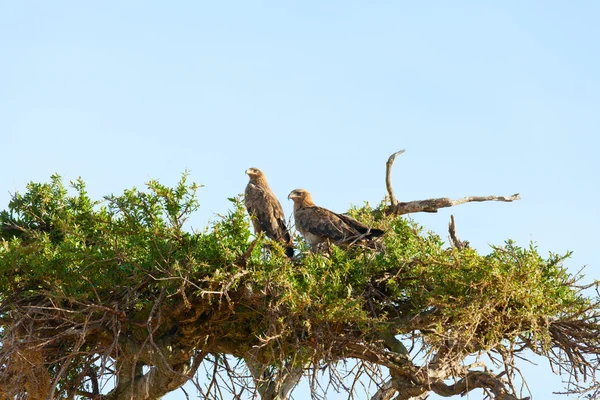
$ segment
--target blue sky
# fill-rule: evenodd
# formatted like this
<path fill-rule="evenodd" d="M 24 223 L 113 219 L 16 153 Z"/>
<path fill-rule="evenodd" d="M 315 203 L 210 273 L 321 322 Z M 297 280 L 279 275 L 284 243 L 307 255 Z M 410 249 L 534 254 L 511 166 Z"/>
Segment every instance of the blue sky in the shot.
<path fill-rule="evenodd" d="M 102 1 L 97 2 L 53 1 L 0 1 L 0 147 L 4 170 L 0 177 L 0 209 L 29 181 L 46 181 L 55 171 L 69 181 L 81 176 L 94 196 L 116 193 L 154 178 L 172 184 L 186 168 L 194 180 L 205 185 L 200 194 L 201 208 L 190 224 L 199 229 L 230 206 L 226 199 L 244 191 L 246 167 L 262 168 L 289 216 L 291 205 L 285 198 L 291 190 L 301 186 L 312 192 L 316 203 L 339 212 L 367 200 L 376 204 L 385 194 L 384 163 L 391 153 L 405 147 L 408 151 L 395 161 L 394 182 L 397 196 L 404 201 L 433 197 L 522 193 L 521 202 L 468 204 L 429 215 L 416 214 L 411 217 L 445 237 L 450 213 L 457 218 L 458 235 L 483 252 L 510 237 L 523 245 L 535 240 L 542 252 L 574 250 L 568 265 L 573 272 L 587 264 L 587 280 L 599 279 L 597 247 L 599 208 L 600 44 L 600 3 L 589 1 L 474 2 L 463 1 L 434 4 L 383 1 L 213 2 Z M 537 398 L 551 398 L 549 393 L 561 387 L 544 362 L 538 368 L 527 367 L 530 387 Z"/>

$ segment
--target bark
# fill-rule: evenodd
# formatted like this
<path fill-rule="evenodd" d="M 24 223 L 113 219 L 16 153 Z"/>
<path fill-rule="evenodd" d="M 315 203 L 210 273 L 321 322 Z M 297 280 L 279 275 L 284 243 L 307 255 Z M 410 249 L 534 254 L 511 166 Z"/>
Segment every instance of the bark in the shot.
<path fill-rule="evenodd" d="M 452 245 L 459 250 L 470 247 L 469 246 L 469 242 L 467 241 L 462 241 L 457 237 L 455 220 L 453 215 L 451 215 L 451 221 L 449 224 L 449 233 Z"/>
<path fill-rule="evenodd" d="M 163 365 L 150 367 L 147 373 L 140 376 L 136 376 L 133 381 L 127 380 L 119 382 L 115 388 L 110 393 L 103 397 L 103 400 L 129 400 L 133 399 L 140 400 L 158 400 L 168 393 L 184 385 L 193 375 L 198 365 L 193 365 L 188 361 L 177 365 L 167 367 Z"/>
<path fill-rule="evenodd" d="M 371 398 L 371 400 L 391 400 L 397 392 L 395 388 L 393 386 L 392 380 L 390 379 L 385 382 L 379 389 Z"/>
<path fill-rule="evenodd" d="M 374 395 L 370 400 L 414 400 L 427 398 L 428 394 L 432 392 L 444 397 L 463 396 L 475 389 L 483 389 L 492 394 L 495 400 L 529 400 L 529 397 L 519 398 L 510 392 L 507 383 L 502 378 L 503 374 L 495 375 L 487 371 L 469 369 L 483 366 L 477 363 L 466 367 L 457 364 L 455 359 L 447 359 L 443 349 L 433 358 L 430 364 L 420 366 L 413 363 L 405 346 L 398 339 L 383 334 L 382 339 L 389 350 L 386 354 L 373 349 L 372 345 L 353 345 L 347 346 L 350 352 L 345 356 L 386 366 L 389 370 L 390 377 Z M 457 379 L 454 384 L 447 384 L 443 381 L 452 378 Z"/>
<path fill-rule="evenodd" d="M 168 393 L 181 387 L 191 379 L 204 359 L 205 353 L 178 347 L 173 336 L 171 335 L 156 341 L 151 345 L 147 339 L 145 343 L 139 344 L 129 339 L 123 347 L 124 353 L 119 358 L 117 366 L 117 380 L 115 388 L 106 395 L 102 396 L 102 400 L 150 400 L 159 399 Z M 146 373 L 143 373 L 143 366 L 149 367 Z"/>
<path fill-rule="evenodd" d="M 261 397 L 261 400 L 287 400 L 291 392 L 302 377 L 304 369 L 301 365 L 297 366 L 287 365 L 280 369 L 276 369 L 263 365 L 258 362 L 251 356 L 245 358 L 246 364 L 253 378 L 257 390 Z"/>
<path fill-rule="evenodd" d="M 449 198 L 437 198 L 407 202 L 400 202 L 395 205 L 391 205 L 386 209 L 386 213 L 400 215 L 411 213 L 421 212 L 436 213 L 441 208 L 445 208 L 454 206 L 469 202 L 499 201 L 504 202 L 512 202 L 520 199 L 520 195 L 518 193 L 511 196 L 469 196 L 453 200 Z"/>
<path fill-rule="evenodd" d="M 394 193 L 393 188 L 391 181 L 391 174 L 393 163 L 396 157 L 397 156 L 405 152 L 405 149 L 403 149 L 391 155 L 386 163 L 386 186 L 390 197 L 390 201 L 393 207 L 398 203 Z"/>

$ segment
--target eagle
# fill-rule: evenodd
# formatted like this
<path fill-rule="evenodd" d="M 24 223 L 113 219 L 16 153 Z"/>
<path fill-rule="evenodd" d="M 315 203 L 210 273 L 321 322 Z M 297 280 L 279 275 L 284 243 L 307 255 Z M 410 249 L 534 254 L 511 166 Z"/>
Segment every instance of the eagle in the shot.
<path fill-rule="evenodd" d="M 313 249 L 320 244 L 329 241 L 338 244 L 352 244 L 371 240 L 384 234 L 383 230 L 368 227 L 360 222 L 344 214 L 339 214 L 315 205 L 309 192 L 304 189 L 294 189 L 287 198 L 293 200 L 294 204 L 294 216 L 296 229 L 300 232 Z"/>
<path fill-rule="evenodd" d="M 270 188 L 263 172 L 257 168 L 250 168 L 245 171 L 249 178 L 249 182 L 246 187 L 244 200 L 246 208 L 250 216 L 254 229 L 255 235 L 263 231 L 268 238 L 284 244 L 286 255 L 292 259 L 294 252 L 291 236 L 286 226 L 285 217 L 282 207 Z"/>

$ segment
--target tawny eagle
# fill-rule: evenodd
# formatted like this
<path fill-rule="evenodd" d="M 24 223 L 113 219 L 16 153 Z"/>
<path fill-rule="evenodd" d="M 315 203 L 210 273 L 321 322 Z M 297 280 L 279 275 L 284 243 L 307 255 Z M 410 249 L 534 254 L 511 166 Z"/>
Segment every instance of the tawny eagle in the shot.
<path fill-rule="evenodd" d="M 344 214 L 338 214 L 324 208 L 315 205 L 309 192 L 303 189 L 294 189 L 287 198 L 293 200 L 294 204 L 294 215 L 296 228 L 313 248 L 320 244 L 328 240 L 337 244 L 350 244 L 364 242 L 383 235 L 385 231 L 378 229 L 370 228 L 358 221 Z"/>
<path fill-rule="evenodd" d="M 291 237 L 286 225 L 285 216 L 281 205 L 270 188 L 263 172 L 257 168 L 250 168 L 245 171 L 250 179 L 245 190 L 245 205 L 250 216 L 254 229 L 255 235 L 263 231 L 268 238 L 282 243 L 285 247 L 286 255 L 291 258 L 294 254 L 294 250 Z"/>

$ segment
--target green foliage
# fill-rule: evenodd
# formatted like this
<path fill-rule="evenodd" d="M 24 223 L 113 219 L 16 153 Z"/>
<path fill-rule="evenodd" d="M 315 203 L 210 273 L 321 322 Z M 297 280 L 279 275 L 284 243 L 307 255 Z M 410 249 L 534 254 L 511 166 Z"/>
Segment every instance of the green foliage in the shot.
<path fill-rule="evenodd" d="M 76 298 L 90 298 L 92 289 L 102 291 L 125 285 L 135 285 L 150 274 L 161 276 L 168 272 L 173 273 L 179 263 L 185 262 L 194 255 L 193 236 L 183 231 L 182 226 L 189 214 L 197 209 L 198 205 L 195 195 L 197 184 L 187 185 L 185 174 L 176 188 L 170 189 L 153 180 L 148 183 L 148 192 L 142 192 L 135 189 L 127 190 L 120 196 L 107 196 L 104 202 L 91 200 L 81 179 L 70 184 L 75 194 L 70 195 L 56 174 L 48 184 L 29 183 L 25 195 L 17 194 L 9 204 L 9 209 L 0 215 L 0 225 L 11 228 L 3 231 L 4 242 L 0 260 L 0 289 L 2 293 L 19 292 L 34 292 L 44 289 L 53 293 Z"/>
<path fill-rule="evenodd" d="M 65 188 L 59 176 L 53 175 L 49 183 L 29 183 L 26 194 L 16 194 L 0 217 L 0 224 L 21 229 L 5 230 L 0 259 L 0 290 L 2 294 L 34 295 L 42 289 L 61 296 L 91 300 L 94 291 L 101 292 L 124 286 L 134 286 L 151 277 L 157 287 L 164 287 L 173 295 L 181 283 L 169 278 L 192 275 L 224 283 L 246 266 L 236 266 L 236 261 L 248 248 L 251 238 L 245 211 L 239 198 L 230 198 L 233 208 L 202 233 L 191 233 L 183 230 L 185 221 L 199 206 L 196 196 L 198 185 L 188 184 L 186 174 L 175 188 L 169 188 L 154 180 L 147 183 L 147 192 L 132 188 L 119 196 L 111 195 L 100 201 L 90 199 L 81 179 L 71 183 L 72 194 Z M 440 336 L 449 322 L 454 329 L 470 330 L 474 325 L 485 325 L 488 332 L 483 336 L 491 345 L 501 339 L 508 330 L 518 332 L 522 326 L 534 326 L 542 318 L 560 313 L 585 301 L 566 285 L 571 278 L 561 263 L 570 254 L 541 257 L 534 246 L 523 248 L 510 241 L 483 256 L 472 249 L 462 251 L 446 247 L 441 239 L 402 217 L 389 218 L 380 213 L 378 221 L 373 221 L 373 210 L 367 206 L 350 211 L 354 217 L 386 229 L 384 252 L 375 253 L 363 248 L 345 250 L 335 247 L 331 256 L 308 252 L 298 266 L 287 262 L 279 246 L 273 246 L 272 257 L 263 257 L 260 245 L 256 247 L 247 265 L 259 291 L 267 285 L 282 287 L 280 300 L 291 313 L 301 315 L 314 320 L 367 321 L 371 318 L 365 305 L 365 294 L 377 279 L 384 279 L 381 294 L 397 301 L 410 301 L 414 309 L 437 308 L 440 321 Z M 475 321 L 474 315 L 486 315 L 483 321 Z"/>
<path fill-rule="evenodd" d="M 300 238 L 297 243 L 303 253 L 297 262 L 290 262 L 280 245 L 252 235 L 241 198 L 230 198 L 232 208 L 202 232 L 190 232 L 184 227 L 188 217 L 199 208 L 196 183 L 188 183 L 186 173 L 173 189 L 151 180 L 144 191 L 134 188 L 98 201 L 90 198 L 81 179 L 66 188 L 57 174 L 47 183 L 30 183 L 25 194 L 16 194 L 0 217 L 0 294 L 1 330 L 8 333 L 15 321 L 8 312 L 39 297 L 74 310 L 76 319 L 86 317 L 76 313 L 80 305 L 104 306 L 87 312 L 99 313 L 118 308 L 122 333 L 142 339 L 148 336 L 146 323 L 156 310 L 157 301 L 163 314 L 161 332 L 180 329 L 184 342 L 198 347 L 208 336 L 227 338 L 237 342 L 239 355 L 259 342 L 266 349 L 277 347 L 279 354 L 303 354 L 307 343 L 319 343 L 328 335 L 364 337 L 392 327 L 394 335 L 420 332 L 426 345 L 437 349 L 450 338 L 467 352 L 490 349 L 521 338 L 536 343 L 535 348 L 544 349 L 550 344 L 549 321 L 560 316 L 573 316 L 595 306 L 571 286 L 575 280 L 562 264 L 571 254 L 541 256 L 533 244 L 522 248 L 510 240 L 483 255 L 470 248 L 460 250 L 447 246 L 440 237 L 401 217 L 386 216 L 381 205 L 373 211 L 368 205 L 350 210 L 350 214 L 365 223 L 384 229 L 383 250 L 358 246 L 344 249 L 332 246 L 330 254 L 308 252 Z M 427 327 L 396 323 L 397 316 L 428 314 Z"/>

